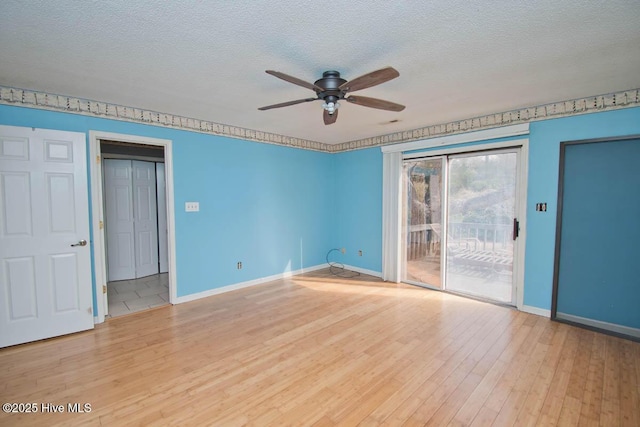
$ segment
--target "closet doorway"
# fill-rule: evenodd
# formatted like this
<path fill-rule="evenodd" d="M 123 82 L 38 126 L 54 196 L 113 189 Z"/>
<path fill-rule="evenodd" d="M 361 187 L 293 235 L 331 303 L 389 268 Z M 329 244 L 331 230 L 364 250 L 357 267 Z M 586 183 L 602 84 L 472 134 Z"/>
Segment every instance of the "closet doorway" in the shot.
<path fill-rule="evenodd" d="M 164 160 L 164 148 L 105 140 L 99 143 L 102 155 L 105 243 L 106 249 L 107 291 L 108 315 L 113 317 L 168 304 L 169 300 L 167 245 L 167 235 Z"/>

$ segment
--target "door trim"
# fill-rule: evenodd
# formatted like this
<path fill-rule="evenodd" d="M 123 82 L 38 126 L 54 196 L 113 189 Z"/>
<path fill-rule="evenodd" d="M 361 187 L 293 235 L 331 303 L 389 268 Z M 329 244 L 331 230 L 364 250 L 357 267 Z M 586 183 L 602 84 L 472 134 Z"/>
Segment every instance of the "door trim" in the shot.
<path fill-rule="evenodd" d="M 527 229 L 527 220 L 526 216 L 527 210 L 528 168 L 529 138 L 497 142 L 481 143 L 460 147 L 450 147 L 419 152 L 404 153 L 401 161 L 430 157 L 445 156 L 460 154 L 507 149 L 519 149 L 517 169 L 517 178 L 518 196 L 516 202 L 516 213 L 518 217 L 520 225 L 520 232 L 515 247 L 513 270 L 513 276 L 516 283 L 515 290 L 516 294 L 515 303 L 518 310 L 523 310 L 524 302 L 525 253 Z"/>
<path fill-rule="evenodd" d="M 413 141 L 382 146 L 381 149 L 383 153 L 398 152 L 405 152 L 415 150 L 421 150 L 438 147 L 445 147 L 458 144 L 476 142 L 487 141 L 493 139 L 529 135 L 529 123 L 524 123 L 520 124 L 498 127 L 475 131 L 471 131 L 458 134 L 448 135 Z"/>
<path fill-rule="evenodd" d="M 102 286 L 106 286 L 106 239 L 104 227 L 100 229 L 100 223 L 104 223 L 104 211 L 101 154 L 100 144 L 101 140 L 115 140 L 123 142 L 159 146 L 164 147 L 166 190 L 166 200 L 168 235 L 169 274 L 169 295 L 170 303 L 174 304 L 177 299 L 177 285 L 175 243 L 175 228 L 174 205 L 172 140 L 163 139 L 140 136 L 89 130 L 89 159 L 91 183 L 91 196 L 93 243 L 94 277 L 97 302 L 95 324 L 104 322 L 107 303 L 106 296 L 103 292 Z"/>

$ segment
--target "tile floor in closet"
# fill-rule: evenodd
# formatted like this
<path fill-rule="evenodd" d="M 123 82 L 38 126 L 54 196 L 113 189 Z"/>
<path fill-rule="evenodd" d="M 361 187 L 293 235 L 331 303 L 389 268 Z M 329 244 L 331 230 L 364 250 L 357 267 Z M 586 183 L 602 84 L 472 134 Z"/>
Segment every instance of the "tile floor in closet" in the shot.
<path fill-rule="evenodd" d="M 163 273 L 132 280 L 113 281 L 107 284 L 108 295 L 109 317 L 115 317 L 169 304 L 169 294 L 168 273 Z"/>

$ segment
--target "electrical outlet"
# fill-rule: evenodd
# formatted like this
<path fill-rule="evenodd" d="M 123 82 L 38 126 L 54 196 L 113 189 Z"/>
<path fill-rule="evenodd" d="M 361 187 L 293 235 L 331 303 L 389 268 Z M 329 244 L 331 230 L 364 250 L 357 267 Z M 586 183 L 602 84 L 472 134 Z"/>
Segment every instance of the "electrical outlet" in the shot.
<path fill-rule="evenodd" d="M 198 212 L 199 210 L 199 202 L 185 202 L 185 211 L 188 212 Z"/>
<path fill-rule="evenodd" d="M 358 251 L 358 256 L 362 256 L 363 255 L 363 251 L 361 250 Z"/>
<path fill-rule="evenodd" d="M 344 254 L 346 253 L 346 249 L 345 248 L 341 248 L 340 251 L 343 255 Z"/>
<path fill-rule="evenodd" d="M 536 203 L 536 211 L 542 212 L 546 212 L 547 210 L 547 203 Z"/>
<path fill-rule="evenodd" d="M 238 270 L 242 269 L 242 262 L 238 262 L 237 264 L 237 268 Z"/>

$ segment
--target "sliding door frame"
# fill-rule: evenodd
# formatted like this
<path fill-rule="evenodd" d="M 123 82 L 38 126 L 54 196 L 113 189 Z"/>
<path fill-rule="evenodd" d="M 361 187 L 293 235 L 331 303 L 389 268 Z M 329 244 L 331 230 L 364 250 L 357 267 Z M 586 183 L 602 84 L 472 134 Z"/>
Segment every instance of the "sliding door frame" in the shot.
<path fill-rule="evenodd" d="M 425 150 L 418 152 L 403 153 L 402 161 L 424 158 L 444 156 L 446 157 L 461 154 L 468 154 L 511 149 L 519 150 L 516 179 L 517 192 L 516 205 L 516 216 L 519 221 L 520 231 L 514 245 L 513 274 L 515 296 L 512 300 L 520 311 L 524 303 L 524 268 L 526 237 L 527 178 L 528 174 L 528 148 L 529 140 L 528 139 L 517 139 L 506 141 L 474 144 L 459 146 L 451 146 L 446 148 Z M 443 216 L 446 212 L 447 192 L 447 173 L 446 170 L 443 174 L 443 207 Z M 441 276 L 444 281 L 446 265 L 441 265 Z M 446 233 L 443 233 L 443 240 L 442 245 L 446 244 Z M 438 289 L 421 284 L 421 286 Z"/>

